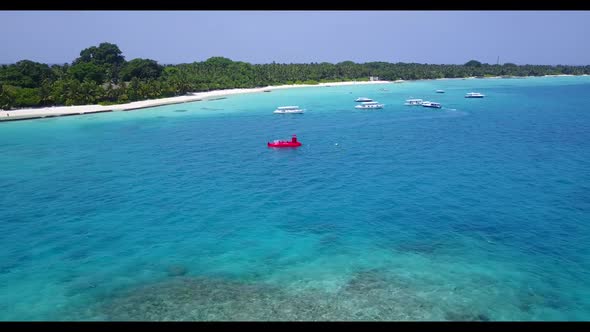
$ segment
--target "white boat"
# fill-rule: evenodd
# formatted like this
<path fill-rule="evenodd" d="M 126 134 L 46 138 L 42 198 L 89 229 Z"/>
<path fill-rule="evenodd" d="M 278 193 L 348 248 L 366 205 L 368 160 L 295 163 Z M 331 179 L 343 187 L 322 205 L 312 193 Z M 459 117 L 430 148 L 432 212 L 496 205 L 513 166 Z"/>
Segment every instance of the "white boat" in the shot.
<path fill-rule="evenodd" d="M 436 90 L 436 93 L 445 93 L 445 91 L 443 90 L 438 89 L 440 90 Z"/>
<path fill-rule="evenodd" d="M 369 98 L 365 97 L 360 97 L 356 99 L 355 98 L 355 102 L 372 102 L 373 100 Z"/>
<path fill-rule="evenodd" d="M 412 106 L 418 106 L 422 105 L 423 101 L 422 99 L 407 99 L 405 105 Z"/>
<path fill-rule="evenodd" d="M 434 108 L 440 108 L 442 107 L 440 103 L 432 102 L 428 101 L 424 101 L 421 106 L 425 107 Z"/>
<path fill-rule="evenodd" d="M 375 101 L 370 101 L 372 102 L 363 102 L 359 105 L 356 105 L 355 108 L 360 109 L 380 109 L 384 107 L 384 104 L 381 104 Z"/>
<path fill-rule="evenodd" d="M 486 95 L 484 95 L 480 93 L 474 92 L 470 92 L 465 95 L 465 98 L 482 98 Z"/>
<path fill-rule="evenodd" d="M 299 106 L 280 106 L 282 107 L 278 107 L 273 113 L 278 114 L 300 114 L 304 113 L 304 110 L 299 108 Z"/>

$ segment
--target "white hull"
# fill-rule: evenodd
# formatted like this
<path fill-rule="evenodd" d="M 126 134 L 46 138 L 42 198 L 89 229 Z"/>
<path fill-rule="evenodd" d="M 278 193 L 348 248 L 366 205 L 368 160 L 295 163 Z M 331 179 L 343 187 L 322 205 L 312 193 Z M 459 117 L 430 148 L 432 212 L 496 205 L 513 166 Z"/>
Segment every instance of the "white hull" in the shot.
<path fill-rule="evenodd" d="M 282 107 L 278 107 L 273 113 L 278 114 L 301 114 L 305 111 L 302 109 L 298 107 L 300 106 L 280 106 Z"/>
<path fill-rule="evenodd" d="M 372 102 L 373 100 L 369 98 L 364 97 L 360 97 L 356 99 L 355 98 L 355 102 Z"/>
<path fill-rule="evenodd" d="M 407 99 L 404 105 L 409 106 L 421 106 L 423 102 L 423 100 L 421 99 Z"/>
<path fill-rule="evenodd" d="M 276 110 L 272 113 L 279 114 L 301 114 L 305 112 L 302 110 L 284 110 L 286 111 L 280 110 Z"/>
<path fill-rule="evenodd" d="M 382 109 L 384 105 L 374 105 L 366 106 L 362 105 L 358 105 L 354 107 L 358 109 Z"/>
<path fill-rule="evenodd" d="M 482 98 L 486 96 L 480 93 L 476 93 L 472 92 L 467 94 L 466 93 L 465 98 Z"/>
<path fill-rule="evenodd" d="M 442 108 L 441 104 L 433 102 L 426 101 L 422 103 L 423 108 L 424 107 L 433 108 Z"/>

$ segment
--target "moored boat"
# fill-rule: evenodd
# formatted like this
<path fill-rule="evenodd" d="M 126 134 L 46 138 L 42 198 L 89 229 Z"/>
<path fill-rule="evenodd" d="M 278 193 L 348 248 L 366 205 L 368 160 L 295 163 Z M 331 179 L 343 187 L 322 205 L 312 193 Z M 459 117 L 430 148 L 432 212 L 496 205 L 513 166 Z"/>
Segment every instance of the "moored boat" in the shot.
<path fill-rule="evenodd" d="M 364 102 L 359 105 L 356 105 L 355 108 L 360 109 L 380 109 L 384 107 L 384 106 L 385 105 L 375 101 L 370 101 L 372 102 Z"/>
<path fill-rule="evenodd" d="M 432 102 L 428 101 L 424 101 L 421 106 L 431 108 L 440 108 L 442 107 L 440 103 Z"/>
<path fill-rule="evenodd" d="M 355 102 L 372 102 L 373 100 L 369 98 L 365 97 L 360 97 L 356 99 L 355 98 Z"/>
<path fill-rule="evenodd" d="M 405 105 L 412 106 L 418 106 L 422 105 L 423 101 L 422 99 L 408 99 L 407 101 L 406 99 Z"/>
<path fill-rule="evenodd" d="M 281 106 L 283 107 L 279 107 L 272 113 L 279 114 L 300 114 L 304 113 L 304 110 L 299 108 L 299 106 Z"/>
<path fill-rule="evenodd" d="M 465 98 L 482 98 L 486 95 L 484 95 L 480 93 L 474 92 L 470 92 L 465 95 Z"/>

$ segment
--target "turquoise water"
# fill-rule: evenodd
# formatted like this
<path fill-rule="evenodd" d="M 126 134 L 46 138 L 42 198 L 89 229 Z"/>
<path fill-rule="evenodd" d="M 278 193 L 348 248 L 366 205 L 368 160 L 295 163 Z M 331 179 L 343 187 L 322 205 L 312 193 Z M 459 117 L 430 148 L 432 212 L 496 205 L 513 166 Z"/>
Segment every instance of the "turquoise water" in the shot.
<path fill-rule="evenodd" d="M 0 320 L 590 320 L 590 77 L 549 78 L 419 81 L 399 84 L 301 88 L 232 96 L 225 99 L 173 105 L 137 111 L 0 123 L 0 243 Z M 266 141 L 289 138 L 295 132 L 304 146 L 298 149 L 268 150 Z M 355 110 L 353 100 L 362 95 L 387 104 L 383 110 Z M 413 97 L 443 103 L 441 110 L 404 106 L 404 100 Z M 298 105 L 308 110 L 304 115 L 276 115 L 271 112 L 279 105 Z M 484 92 L 486 99 L 464 99 L 465 92 Z"/>

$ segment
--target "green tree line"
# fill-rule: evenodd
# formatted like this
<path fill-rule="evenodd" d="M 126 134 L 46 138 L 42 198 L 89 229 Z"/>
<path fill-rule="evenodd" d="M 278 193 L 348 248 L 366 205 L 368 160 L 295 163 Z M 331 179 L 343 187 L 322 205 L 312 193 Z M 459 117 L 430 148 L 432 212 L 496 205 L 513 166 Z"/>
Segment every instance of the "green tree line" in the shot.
<path fill-rule="evenodd" d="M 328 82 L 358 80 L 368 80 L 369 76 L 376 76 L 384 80 L 400 80 L 500 76 L 536 76 L 566 74 L 590 74 L 590 66 L 517 65 L 509 63 L 501 65 L 492 65 L 472 60 L 463 65 L 445 65 L 377 62 L 357 63 L 346 61 L 334 64 L 325 62 L 304 64 L 253 64 L 232 60 L 222 57 L 212 57 L 205 61 L 174 65 L 162 65 L 151 59 L 135 59 L 127 61 L 117 45 L 108 42 L 81 50 L 80 56 L 69 64 L 50 65 L 24 60 L 13 64 L 0 66 L 0 109 L 8 109 L 60 105 L 111 104 L 183 95 L 187 93 L 222 89 L 262 87 L 272 85 Z"/>

